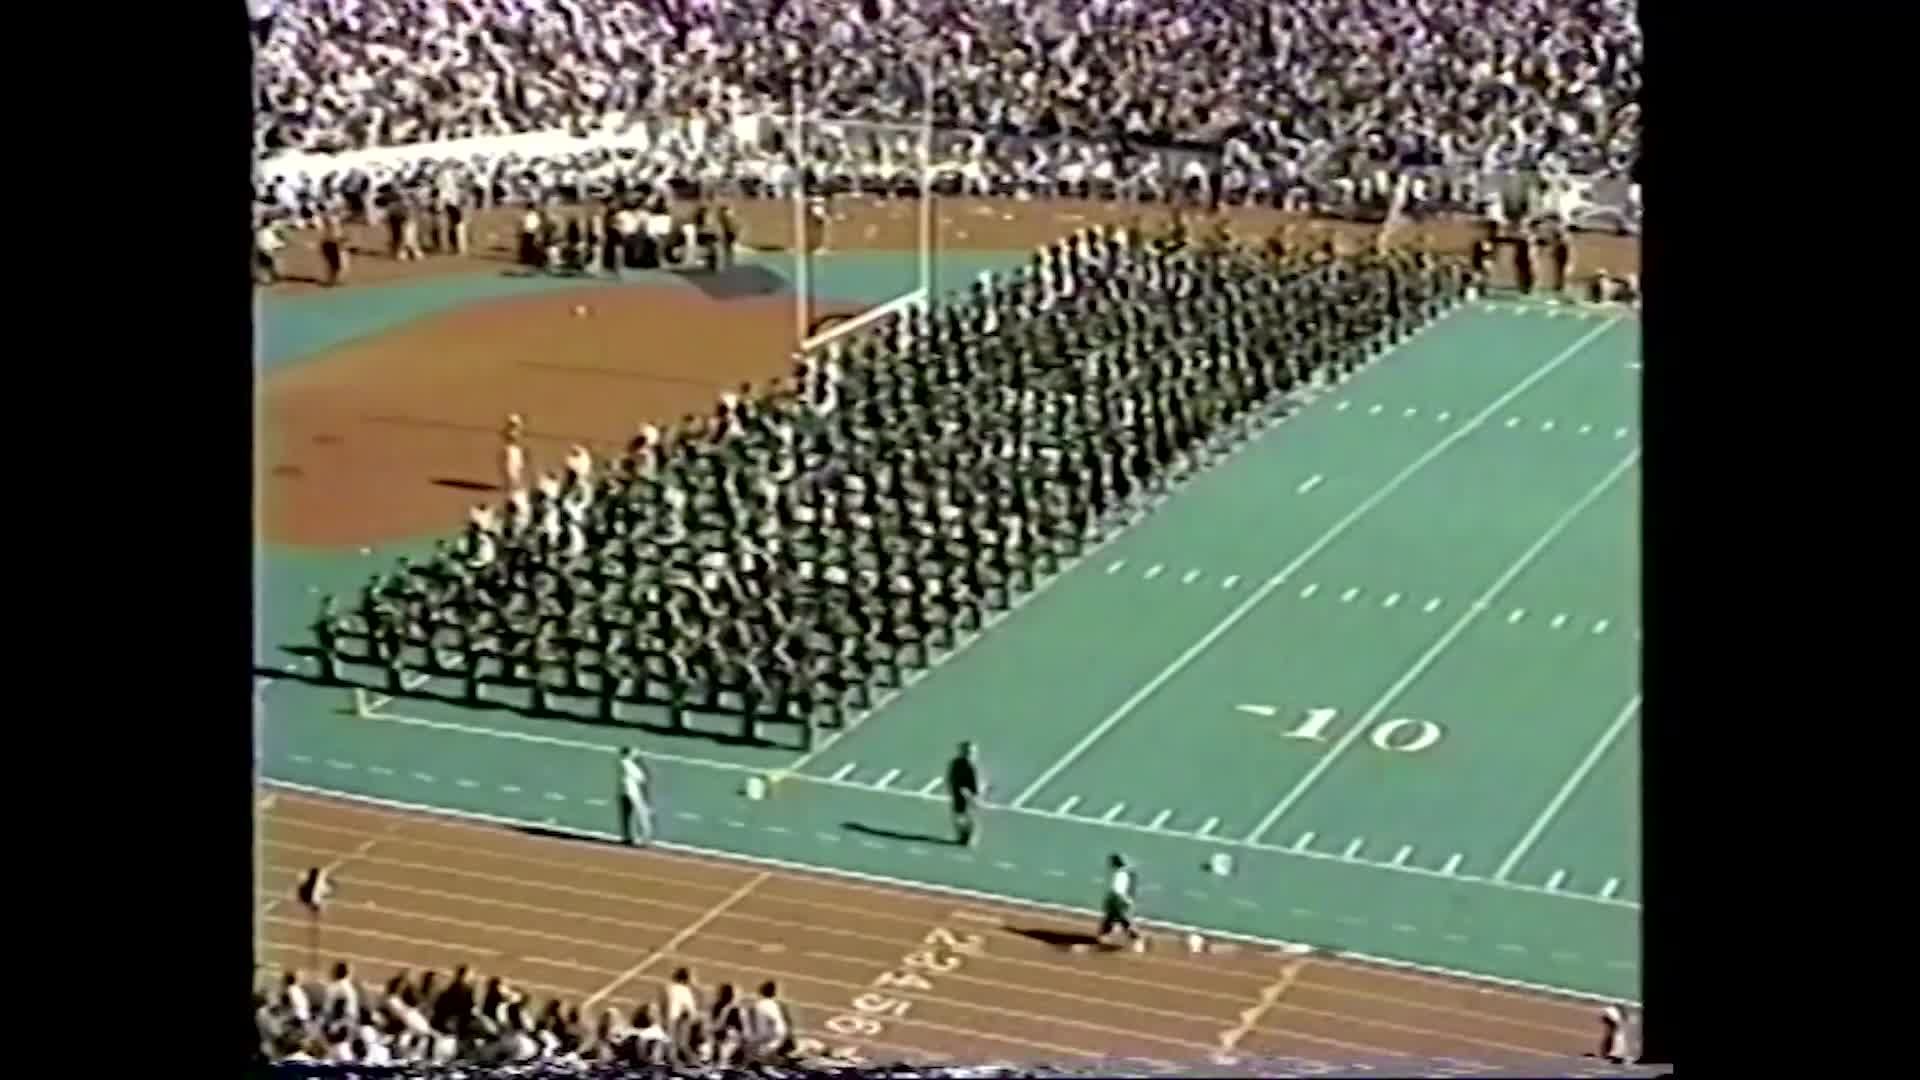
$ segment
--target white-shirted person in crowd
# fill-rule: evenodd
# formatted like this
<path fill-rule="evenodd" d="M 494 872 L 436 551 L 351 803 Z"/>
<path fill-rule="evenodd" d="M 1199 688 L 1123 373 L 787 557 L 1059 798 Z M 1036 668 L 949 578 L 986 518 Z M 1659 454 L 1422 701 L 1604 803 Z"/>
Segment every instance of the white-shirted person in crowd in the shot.
<path fill-rule="evenodd" d="M 776 1057 L 792 1033 L 792 1027 L 785 1005 L 778 1000 L 776 982 L 769 980 L 761 984 L 758 997 L 747 1010 L 744 1019 L 744 1049 L 748 1061 L 765 1061 Z"/>
<path fill-rule="evenodd" d="M 328 1024 L 341 1021 L 356 1022 L 360 1014 L 360 994 L 351 977 L 351 969 L 346 962 L 337 962 L 333 970 L 333 979 L 325 986 L 323 998 L 323 1017 Z"/>
<path fill-rule="evenodd" d="M 663 990 L 661 1015 L 663 1024 L 677 1043 L 683 1040 L 688 1026 L 700 1017 L 701 1011 L 698 996 L 691 983 L 691 970 L 684 966 L 677 969 Z"/>
<path fill-rule="evenodd" d="M 650 800 L 651 792 L 649 775 L 641 763 L 637 751 L 630 747 L 621 750 L 618 769 L 618 799 L 623 840 L 629 846 L 643 846 L 651 842 L 653 835 L 653 814 Z"/>
<path fill-rule="evenodd" d="M 633 1017 L 633 1028 L 629 1037 L 634 1042 L 633 1051 L 640 1063 L 661 1063 L 665 1061 L 671 1040 L 666 1030 L 655 1020 L 650 1006 L 642 1004 L 637 1007 Z"/>
<path fill-rule="evenodd" d="M 279 1003 L 288 1017 L 297 1024 L 303 1027 L 313 1024 L 313 1014 L 310 999 L 301 981 L 300 973 L 296 970 L 288 970 L 284 975 Z"/>
<path fill-rule="evenodd" d="M 1145 940 L 1133 922 L 1135 880 L 1133 873 L 1125 857 L 1116 853 L 1109 857 L 1110 876 L 1103 904 L 1103 918 L 1097 934 L 1097 939 L 1104 943 L 1115 930 L 1124 931 L 1136 952 L 1144 951 Z"/>

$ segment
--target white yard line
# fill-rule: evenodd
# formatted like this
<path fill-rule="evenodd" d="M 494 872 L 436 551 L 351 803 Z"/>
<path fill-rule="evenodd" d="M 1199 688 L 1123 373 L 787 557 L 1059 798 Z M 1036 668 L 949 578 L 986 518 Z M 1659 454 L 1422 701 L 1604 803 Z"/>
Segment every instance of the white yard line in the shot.
<path fill-rule="evenodd" d="M 1642 702 L 1642 694 L 1636 693 L 1629 700 L 1526 831 L 1495 872 L 1492 880 L 1505 884 L 1509 876 L 1561 811 L 1581 784 L 1638 711 Z"/>
<path fill-rule="evenodd" d="M 614 993 L 663 957 L 670 954 L 774 875 L 772 870 L 762 870 L 659 947 L 651 951 L 630 969 L 589 997 L 582 1006 L 582 1014 L 590 1014 L 594 1006 Z"/>
<path fill-rule="evenodd" d="M 1042 773 L 1008 805 L 1017 808 L 1082 756 L 1091 746 L 1138 708 L 1145 700 L 1178 675 L 1310 560 L 1345 534 L 1358 521 L 1446 451 L 1480 427 L 1494 414 L 1553 372 L 1621 320 L 1617 316 L 1582 335 L 1561 352 L 1498 397 L 1467 422 L 1454 429 L 1362 501 L 1239 604 L 1216 625 L 1133 694 Z"/>
<path fill-rule="evenodd" d="M 1360 737 L 1371 731 L 1376 720 L 1457 640 L 1502 591 L 1523 573 L 1551 544 L 1589 506 L 1640 460 L 1641 451 L 1637 448 L 1623 458 L 1565 512 L 1497 578 L 1465 612 L 1449 626 L 1314 765 L 1274 807 L 1246 837 L 1249 842 L 1258 842 L 1268 829 L 1303 798 Z"/>

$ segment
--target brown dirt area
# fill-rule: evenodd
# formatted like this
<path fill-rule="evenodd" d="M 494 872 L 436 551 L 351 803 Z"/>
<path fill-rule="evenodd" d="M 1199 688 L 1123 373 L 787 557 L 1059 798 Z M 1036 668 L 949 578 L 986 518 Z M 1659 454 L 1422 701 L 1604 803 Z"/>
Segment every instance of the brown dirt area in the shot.
<path fill-rule="evenodd" d="M 473 502 L 496 498 L 500 424 L 509 411 L 525 417 L 531 468 L 554 468 L 571 443 L 585 443 L 603 455 L 626 443 L 638 426 L 708 409 L 721 391 L 744 382 L 763 383 L 789 371 L 795 341 L 791 296 L 716 300 L 689 286 L 608 288 L 583 285 L 581 289 L 483 302 L 432 316 L 269 374 L 261 388 L 261 517 L 267 541 L 314 547 L 349 547 L 455 531 Z M 1168 209 L 1091 202 L 953 199 L 936 203 L 937 250 L 1026 250 L 1091 223 L 1136 223 L 1153 229 L 1168 219 Z M 477 214 L 471 232 L 477 252 L 402 263 L 384 257 L 381 229 L 350 226 L 349 243 L 357 249 L 349 286 L 455 274 L 499 273 L 510 264 L 517 220 L 513 210 Z M 910 250 L 918 245 L 917 202 L 846 197 L 835 199 L 826 250 Z M 1348 251 L 1371 242 L 1376 226 L 1313 220 L 1276 211 L 1234 211 L 1226 218 L 1232 232 L 1255 240 L 1283 228 L 1295 242 L 1313 244 L 1330 237 Z M 737 202 L 747 246 L 782 251 L 792 240 L 790 207 L 776 201 Z M 291 293 L 321 289 L 316 236 L 294 233 L 282 267 L 293 280 L 272 290 Z M 1583 237 L 1579 269 L 1637 270 L 1634 238 Z M 1433 222 L 1407 228 L 1402 242 L 1463 253 L 1476 235 L 1470 222 Z M 816 303 L 816 315 L 848 308 Z M 1205 215 L 1188 214 L 1196 230 L 1206 226 Z"/>

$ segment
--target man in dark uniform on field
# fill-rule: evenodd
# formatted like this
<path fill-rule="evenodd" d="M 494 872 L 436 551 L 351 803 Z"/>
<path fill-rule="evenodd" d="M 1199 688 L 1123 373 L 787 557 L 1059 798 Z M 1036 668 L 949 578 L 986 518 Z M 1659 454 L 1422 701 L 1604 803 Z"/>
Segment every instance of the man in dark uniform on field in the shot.
<path fill-rule="evenodd" d="M 947 779 L 947 786 L 950 794 L 956 840 L 957 845 L 972 846 L 976 836 L 974 809 L 983 788 L 976 761 L 976 747 L 971 741 L 961 742 L 957 755 L 950 764 Z"/>

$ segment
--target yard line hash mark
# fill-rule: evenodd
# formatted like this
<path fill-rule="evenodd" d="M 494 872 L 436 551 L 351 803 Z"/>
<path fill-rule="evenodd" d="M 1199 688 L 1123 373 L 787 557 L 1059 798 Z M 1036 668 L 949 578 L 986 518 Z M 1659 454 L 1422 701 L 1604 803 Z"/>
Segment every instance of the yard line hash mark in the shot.
<path fill-rule="evenodd" d="M 1308 494 L 1322 483 L 1324 478 L 1321 474 L 1315 474 L 1297 487 L 1296 492 L 1301 495 Z"/>
<path fill-rule="evenodd" d="M 1472 605 L 1429 645 L 1385 692 L 1366 710 L 1341 739 L 1332 745 L 1274 806 L 1244 839 L 1254 844 L 1319 781 L 1362 735 L 1373 729 L 1375 721 L 1416 682 L 1471 625 L 1484 609 L 1514 582 L 1590 506 L 1641 460 L 1642 451 L 1637 447 L 1624 456 L 1563 513 L 1484 590 Z"/>
<path fill-rule="evenodd" d="M 1342 537 L 1357 522 L 1445 452 L 1534 385 L 1547 378 L 1590 343 L 1621 322 L 1621 316 L 1613 316 L 1582 335 L 1555 356 L 1503 392 L 1466 423 L 1454 428 L 1345 514 L 1210 629 L 1085 734 L 1082 738 L 1036 777 L 1007 805 L 1017 810 L 1163 686 L 1176 677 L 1303 566 Z M 1353 738 L 1371 723 L 1355 727 L 1349 734 Z M 1628 464 L 1638 459 L 1638 450 L 1626 460 Z"/>
<path fill-rule="evenodd" d="M 1641 707 L 1642 695 L 1636 692 L 1629 700 L 1530 826 L 1493 875 L 1494 882 L 1504 882 L 1549 826 L 1608 749 Z"/>

